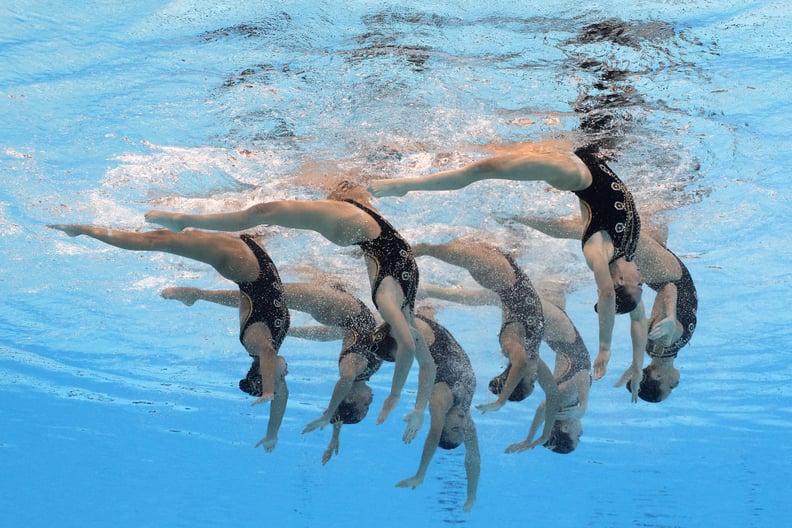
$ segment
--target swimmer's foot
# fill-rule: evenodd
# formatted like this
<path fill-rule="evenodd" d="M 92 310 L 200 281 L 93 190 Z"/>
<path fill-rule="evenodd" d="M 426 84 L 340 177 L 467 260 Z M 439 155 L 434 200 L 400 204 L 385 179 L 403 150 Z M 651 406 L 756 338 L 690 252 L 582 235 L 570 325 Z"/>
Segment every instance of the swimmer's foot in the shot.
<path fill-rule="evenodd" d="M 180 231 L 184 229 L 184 224 L 180 221 L 181 215 L 177 213 L 156 210 L 152 210 L 144 214 L 146 221 L 152 223 L 160 225 L 172 231 Z"/>

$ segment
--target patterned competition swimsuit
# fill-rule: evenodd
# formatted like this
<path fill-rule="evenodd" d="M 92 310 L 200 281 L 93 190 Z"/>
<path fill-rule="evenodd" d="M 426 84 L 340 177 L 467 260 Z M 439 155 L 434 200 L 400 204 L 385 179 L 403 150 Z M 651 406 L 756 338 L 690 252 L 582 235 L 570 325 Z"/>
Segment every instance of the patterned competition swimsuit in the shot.
<path fill-rule="evenodd" d="M 373 315 L 367 306 L 361 300 L 357 299 L 360 309 L 358 313 L 345 319 L 339 326 L 348 329 L 352 334 L 352 342 L 345 348 L 341 352 L 339 358 L 339 364 L 344 357 L 350 354 L 358 354 L 364 357 L 367 363 L 366 367 L 363 372 L 356 377 L 354 381 L 368 381 L 373 374 L 379 369 L 384 359 L 379 357 L 372 351 L 371 340 L 371 336 L 374 332 L 376 328 L 376 321 Z"/>
<path fill-rule="evenodd" d="M 470 407 L 475 392 L 476 378 L 468 356 L 450 333 L 438 323 L 430 319 L 417 315 L 416 318 L 420 319 L 430 327 L 435 337 L 434 341 L 429 348 L 432 357 L 437 367 L 435 378 L 435 383 L 443 382 L 450 388 L 453 396 L 453 404 L 466 409 Z"/>
<path fill-rule="evenodd" d="M 414 306 L 419 277 L 416 263 L 409 245 L 385 219 L 375 211 L 351 199 L 346 199 L 345 201 L 359 208 L 371 216 L 379 225 L 381 232 L 377 238 L 357 243 L 366 255 L 377 264 L 377 274 L 372 285 L 372 300 L 377 307 L 376 293 L 383 279 L 389 276 L 394 278 L 401 286 L 404 296 L 404 301 L 402 307 L 409 306 L 412 310 Z"/>
<path fill-rule="evenodd" d="M 600 231 L 606 231 L 611 238 L 614 246 L 614 254 L 610 263 L 623 256 L 628 261 L 633 261 L 640 232 L 640 219 L 631 194 L 623 183 L 609 167 L 597 156 L 592 147 L 586 147 L 575 150 L 575 155 L 582 160 L 591 173 L 593 181 L 589 187 L 580 191 L 573 191 L 586 206 L 589 213 L 589 221 L 581 241 L 583 246 L 593 234 Z"/>
<path fill-rule="evenodd" d="M 677 302 L 676 306 L 677 320 L 683 325 L 683 333 L 677 341 L 664 348 L 660 354 L 655 354 L 651 342 L 647 343 L 647 352 L 650 356 L 659 358 L 676 357 L 679 350 L 689 342 L 695 330 L 697 322 L 697 312 L 698 302 L 696 289 L 689 271 L 678 257 L 674 255 L 681 267 L 682 275 L 677 281 L 669 281 L 677 287 Z M 646 284 L 655 291 L 663 289 L 669 282 L 660 283 Z"/>
<path fill-rule="evenodd" d="M 259 274 L 254 282 L 239 282 L 240 295 L 245 296 L 248 300 L 250 307 L 250 311 L 241 327 L 239 339 L 244 344 L 243 339 L 246 331 L 252 324 L 260 322 L 266 324 L 271 334 L 273 347 L 277 351 L 285 338 L 290 325 L 290 315 L 283 297 L 283 288 L 279 274 L 273 262 L 264 250 L 257 244 L 252 236 L 246 234 L 239 236 L 248 246 L 257 258 L 259 265 Z"/>
<path fill-rule="evenodd" d="M 530 280 L 520 267 L 516 263 L 510 255 L 502 253 L 511 266 L 516 276 L 516 281 L 511 287 L 496 292 L 499 296 L 504 313 L 501 334 L 508 324 L 514 323 L 523 324 L 525 337 L 525 349 L 528 359 L 537 359 L 539 346 L 543 337 L 545 324 L 540 299 Z"/>

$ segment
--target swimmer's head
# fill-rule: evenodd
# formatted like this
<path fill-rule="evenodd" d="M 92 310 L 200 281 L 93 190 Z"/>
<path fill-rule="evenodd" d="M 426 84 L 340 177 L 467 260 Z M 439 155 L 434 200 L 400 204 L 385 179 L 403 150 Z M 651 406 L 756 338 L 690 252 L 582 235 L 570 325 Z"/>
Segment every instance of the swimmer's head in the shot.
<path fill-rule="evenodd" d="M 554 424 L 549 439 L 542 445 L 546 448 L 558 454 L 568 454 L 575 450 L 579 444 L 580 438 L 583 433 L 581 420 L 577 419 L 571 420 L 557 420 Z"/>
<path fill-rule="evenodd" d="M 620 285 L 614 288 L 616 304 L 616 314 L 624 314 L 632 312 L 637 307 L 642 295 L 642 287 L 633 285 L 628 286 L 624 285 Z"/>
<path fill-rule="evenodd" d="M 244 392 L 255 397 L 261 397 L 263 393 L 262 384 L 263 386 L 262 377 L 260 371 L 260 361 L 258 357 L 254 357 L 246 377 L 239 381 L 239 388 Z M 275 376 L 286 376 L 288 373 L 288 366 L 285 360 L 282 356 L 277 356 L 279 372 Z"/>
<path fill-rule="evenodd" d="M 643 375 L 639 387 L 638 395 L 642 400 L 653 403 L 658 403 L 664 401 L 678 385 L 680 376 L 678 370 L 672 367 L 667 367 L 663 368 L 655 364 L 651 364 L 643 369 Z M 627 390 L 631 392 L 632 390 L 631 382 L 629 380 L 626 385 Z"/>
<path fill-rule="evenodd" d="M 360 422 L 367 414 L 373 399 L 373 393 L 370 387 L 363 383 L 356 384 L 356 386 L 339 405 L 332 421 L 335 422 L 340 422 L 344 424 L 355 424 Z"/>
<path fill-rule="evenodd" d="M 330 193 L 327 198 L 330 200 L 335 200 L 339 201 L 347 199 L 351 199 L 365 205 L 370 205 L 371 201 L 371 195 L 364 186 L 356 182 L 349 180 L 341 180 Z"/>
<path fill-rule="evenodd" d="M 641 301 L 643 280 L 639 270 L 634 262 L 628 261 L 622 256 L 609 265 L 611 276 L 614 286 L 616 309 L 616 314 L 623 314 L 632 312 L 638 305 Z M 598 308 L 595 303 L 595 312 Z"/>
<path fill-rule="evenodd" d="M 441 449 L 449 450 L 454 449 L 463 443 L 470 423 L 469 413 L 462 409 L 460 406 L 456 405 L 448 411 L 444 425 L 438 445 Z"/>
<path fill-rule="evenodd" d="M 239 388 L 244 392 L 255 397 L 259 397 L 263 394 L 262 387 L 262 378 L 260 373 L 259 358 L 254 357 L 251 366 L 245 378 L 239 381 Z"/>
<path fill-rule="evenodd" d="M 390 334 L 390 326 L 386 323 L 381 323 L 372 333 L 369 338 L 370 342 L 370 346 L 369 350 L 378 357 L 384 361 L 395 362 L 395 354 L 397 346 L 396 340 Z"/>
<path fill-rule="evenodd" d="M 615 296 L 615 304 L 616 314 L 626 314 L 631 312 L 637 307 L 642 295 L 642 290 L 641 286 L 631 286 L 619 285 L 614 288 Z M 594 304 L 594 308 L 595 312 L 598 312 L 598 304 Z"/>
<path fill-rule="evenodd" d="M 530 396 L 534 389 L 535 379 L 527 379 L 524 377 L 512 392 L 508 399 L 510 401 L 518 402 L 523 400 Z M 511 362 L 503 372 L 491 380 L 488 387 L 490 392 L 496 395 L 501 395 L 511 368 Z"/>

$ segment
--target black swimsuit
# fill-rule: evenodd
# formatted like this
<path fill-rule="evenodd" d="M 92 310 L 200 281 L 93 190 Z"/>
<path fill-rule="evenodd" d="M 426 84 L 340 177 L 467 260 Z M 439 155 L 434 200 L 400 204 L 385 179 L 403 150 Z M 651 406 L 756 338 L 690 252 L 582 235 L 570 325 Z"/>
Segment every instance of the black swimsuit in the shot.
<path fill-rule="evenodd" d="M 640 232 L 640 219 L 631 194 L 619 178 L 596 154 L 592 147 L 585 147 L 575 150 L 575 155 L 580 158 L 589 170 L 593 180 L 591 186 L 579 191 L 573 191 L 589 210 L 589 220 L 581 241 L 583 246 L 593 234 L 600 231 L 606 231 L 613 241 L 614 253 L 611 262 L 623 256 L 628 261 L 633 261 Z"/>
<path fill-rule="evenodd" d="M 471 405 L 476 385 L 476 378 L 469 358 L 460 345 L 446 329 L 433 320 L 417 315 L 416 318 L 420 319 L 429 326 L 435 337 L 434 341 L 429 348 L 430 353 L 437 367 L 435 378 L 435 383 L 445 383 L 451 390 L 453 398 L 453 405 L 458 405 L 463 408 L 468 409 Z"/>
<path fill-rule="evenodd" d="M 253 237 L 245 234 L 240 236 L 241 240 L 246 243 L 256 257 L 259 264 L 259 274 L 254 282 L 238 282 L 240 294 L 248 299 L 250 311 L 241 326 L 239 339 L 244 344 L 244 334 L 252 324 L 261 322 L 267 325 L 271 334 L 273 347 L 277 351 L 285 338 L 290 325 L 290 315 L 283 297 L 283 288 L 279 274 L 273 262 L 264 250 L 255 242 Z"/>
<path fill-rule="evenodd" d="M 546 340 L 547 344 L 557 354 L 556 363 L 562 355 L 567 364 L 566 369 L 554 378 L 558 386 L 570 380 L 579 372 L 585 372 L 589 373 L 589 382 L 592 383 L 593 379 L 591 376 L 591 362 L 589 353 L 577 329 L 578 328 L 574 328 L 575 334 L 575 339 L 572 343 L 565 341 L 560 341 Z M 569 402 L 563 406 L 560 410 L 567 410 L 580 406 L 579 396 L 575 401 Z"/>
<path fill-rule="evenodd" d="M 394 278 L 401 286 L 404 296 L 402 307 L 409 306 L 412 310 L 414 306 L 419 277 L 416 263 L 410 246 L 392 226 L 391 224 L 375 211 L 351 199 L 346 199 L 345 201 L 357 207 L 367 213 L 376 221 L 380 228 L 380 233 L 377 238 L 357 243 L 366 255 L 377 264 L 377 273 L 372 286 L 372 300 L 377 307 L 376 293 L 383 279 L 389 276 Z"/>
<path fill-rule="evenodd" d="M 544 318 L 541 305 L 541 300 L 530 280 L 524 272 L 509 255 L 502 253 L 511 266 L 516 276 L 515 284 L 506 289 L 497 291 L 504 313 L 500 332 L 502 333 L 507 325 L 513 323 L 518 323 L 523 325 L 525 336 L 525 349 L 528 359 L 537 359 L 540 344 L 544 334 Z"/>
<path fill-rule="evenodd" d="M 678 257 L 674 255 L 680 265 L 682 272 L 681 277 L 675 281 L 662 283 L 646 284 L 654 290 L 659 291 L 670 283 L 675 285 L 677 290 L 677 301 L 676 305 L 677 319 L 683 326 L 683 332 L 680 338 L 670 345 L 663 348 L 662 352 L 658 354 L 654 353 L 652 343 L 647 343 L 647 352 L 650 356 L 659 358 L 676 357 L 679 350 L 689 342 L 696 327 L 698 302 L 696 289 L 688 270 Z"/>
<path fill-rule="evenodd" d="M 346 348 L 341 351 L 339 358 L 339 364 L 344 357 L 350 354 L 358 354 L 364 357 L 367 363 L 366 368 L 355 379 L 355 381 L 368 381 L 373 374 L 379 369 L 384 359 L 377 356 L 372 349 L 371 342 L 371 337 L 376 327 L 376 321 L 373 315 L 367 306 L 361 300 L 357 299 L 360 309 L 358 313 L 345 319 L 339 326 L 350 331 L 351 335 L 351 341 Z"/>

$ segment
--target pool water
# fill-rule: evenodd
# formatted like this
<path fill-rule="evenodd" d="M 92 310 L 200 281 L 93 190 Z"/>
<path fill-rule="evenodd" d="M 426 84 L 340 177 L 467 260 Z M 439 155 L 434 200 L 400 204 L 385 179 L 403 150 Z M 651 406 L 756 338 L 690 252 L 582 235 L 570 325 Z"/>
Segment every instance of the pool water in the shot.
<path fill-rule="evenodd" d="M 791 9 L 783 2 L 554 2 L 327 2 L 86 2 L 79 8 L 38 0 L 7 0 L 0 8 L 0 489 L 0 526 L 233 526 L 256 523 L 283 526 L 409 526 L 527 524 L 539 526 L 750 527 L 785 526 L 790 515 L 790 365 L 790 229 L 785 214 L 792 193 L 784 171 L 790 164 Z M 165 286 L 229 287 L 205 265 L 168 255 L 126 252 L 47 229 L 49 223 L 85 223 L 137 230 L 151 229 L 142 216 L 150 207 L 202 213 L 233 210 L 267 199 L 317 199 L 322 179 L 348 172 L 361 179 L 421 175 L 476 159 L 471 145 L 538 140 L 582 128 L 592 127 L 612 140 L 616 170 L 633 191 L 642 214 L 668 226 L 670 248 L 683 258 L 696 283 L 700 301 L 698 330 L 677 361 L 682 383 L 663 404 L 631 403 L 625 389 L 612 387 L 629 361 L 626 320 L 617 320 L 610 372 L 593 386 L 580 447 L 567 456 L 540 449 L 508 456 L 503 448 L 525 436 L 541 393 L 493 414 L 475 416 L 483 454 L 477 504 L 465 514 L 464 450 L 436 453 L 423 486 L 409 491 L 393 485 L 416 472 L 426 426 L 412 445 L 401 443 L 402 422 L 416 385 L 415 367 L 399 407 L 384 425 L 371 417 L 342 431 L 340 454 L 324 466 L 320 463 L 330 430 L 301 435 L 304 425 L 322 413 L 336 379 L 338 344 L 288 338 L 280 351 L 289 361 L 290 402 L 275 452 L 252 449 L 266 428 L 266 413 L 235 387 L 248 368 L 234 310 L 202 302 L 189 308 L 159 296 Z M 569 282 L 567 310 L 589 346 L 596 342 L 595 291 L 576 242 L 551 240 L 527 229 L 495 223 L 493 214 L 569 214 L 575 202 L 541 184 L 484 182 L 454 193 L 419 193 L 377 200 L 377 206 L 410 241 L 436 242 L 479 232 L 517 252 L 529 276 Z M 336 273 L 369 299 L 361 262 L 312 233 L 266 228 L 268 247 L 285 280 L 304 280 L 311 266 Z M 490 401 L 485 382 L 503 366 L 497 343 L 499 311 L 440 303 L 438 317 L 470 354 L 479 382 L 474 403 Z M 419 260 L 423 281 L 471 286 L 469 275 L 436 262 Z M 388 391 L 391 369 L 372 378 L 377 410 Z M 311 323 L 307 316 L 295 314 L 294 324 Z"/>

